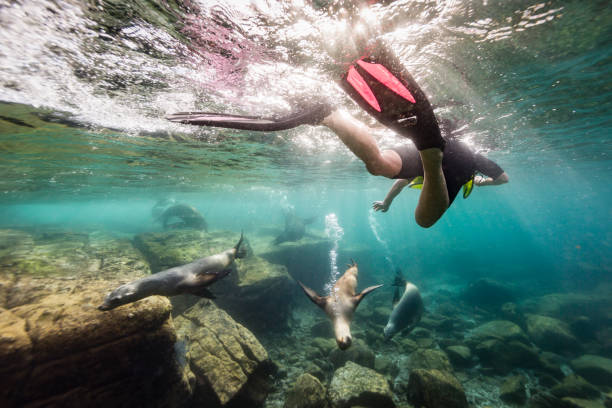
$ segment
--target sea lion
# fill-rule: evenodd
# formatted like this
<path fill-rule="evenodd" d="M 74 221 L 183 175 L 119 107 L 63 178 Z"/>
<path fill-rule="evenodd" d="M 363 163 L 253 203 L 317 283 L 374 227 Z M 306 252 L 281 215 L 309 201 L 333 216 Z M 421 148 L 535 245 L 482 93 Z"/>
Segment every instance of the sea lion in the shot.
<path fill-rule="evenodd" d="M 188 228 L 192 228 L 200 230 L 208 231 L 207 223 L 202 215 L 192 206 L 185 204 L 176 204 L 165 209 L 158 219 L 162 222 L 164 229 Z M 172 218 L 178 218 L 182 220 L 182 222 L 174 223 L 169 223 Z"/>
<path fill-rule="evenodd" d="M 401 276 L 401 272 L 397 271 L 393 286 L 395 286 L 393 304 L 393 309 L 391 313 L 387 324 L 384 329 L 384 338 L 388 340 L 394 335 L 409 326 L 408 333 L 413 329 L 420 320 L 424 310 L 422 299 L 418 288 L 413 284 L 404 280 Z M 403 296 L 399 297 L 399 287 L 404 287 Z"/>
<path fill-rule="evenodd" d="M 246 254 L 246 248 L 242 244 L 244 239 L 242 233 L 240 239 L 234 247 L 217 254 L 202 258 L 191 263 L 171 268 L 141 279 L 122 285 L 108 294 L 98 309 L 104 311 L 154 295 L 172 296 L 182 294 L 192 294 L 209 298 L 214 298 L 213 294 L 208 291 L 206 287 L 226 276 L 231 270 L 230 265 L 238 258 L 243 258 Z"/>
<path fill-rule="evenodd" d="M 151 210 L 152 214 L 152 216 L 155 220 L 159 219 L 163 212 L 171 206 L 176 204 L 176 200 L 171 197 L 167 197 L 169 198 L 163 198 L 158 200 L 152 208 Z"/>
<path fill-rule="evenodd" d="M 305 234 L 305 226 L 312 223 L 317 217 L 313 217 L 305 219 L 299 217 L 292 213 L 287 213 L 285 219 L 285 228 L 283 232 L 274 240 L 274 244 L 279 244 L 283 242 L 290 241 L 297 241 L 301 239 Z"/>
<path fill-rule="evenodd" d="M 314 291 L 297 281 L 312 302 L 321 307 L 332 321 L 336 339 L 338 346 L 342 351 L 351 346 L 352 340 L 350 330 L 350 326 L 355 310 L 363 298 L 369 293 L 384 285 L 379 285 L 371 286 L 365 289 L 360 293 L 356 295 L 358 268 L 356 263 L 353 261 L 343 275 L 337 281 L 332 288 L 330 295 L 325 297 L 320 296 Z"/>

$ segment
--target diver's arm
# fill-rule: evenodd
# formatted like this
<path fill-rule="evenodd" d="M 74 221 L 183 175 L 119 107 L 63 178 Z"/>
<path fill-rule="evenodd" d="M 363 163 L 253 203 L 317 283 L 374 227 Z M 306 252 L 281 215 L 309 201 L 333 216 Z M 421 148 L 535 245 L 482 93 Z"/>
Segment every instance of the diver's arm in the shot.
<path fill-rule="evenodd" d="M 508 175 L 504 172 L 496 178 L 494 179 L 490 177 L 477 176 L 474 178 L 474 182 L 477 186 L 498 185 L 508 183 L 509 179 Z"/>
<path fill-rule="evenodd" d="M 375 201 L 372 206 L 375 211 L 379 211 L 386 212 L 389 208 L 392 202 L 397 195 L 401 192 L 404 187 L 408 185 L 410 181 L 405 179 L 397 179 L 394 183 L 387 194 L 383 201 Z"/>

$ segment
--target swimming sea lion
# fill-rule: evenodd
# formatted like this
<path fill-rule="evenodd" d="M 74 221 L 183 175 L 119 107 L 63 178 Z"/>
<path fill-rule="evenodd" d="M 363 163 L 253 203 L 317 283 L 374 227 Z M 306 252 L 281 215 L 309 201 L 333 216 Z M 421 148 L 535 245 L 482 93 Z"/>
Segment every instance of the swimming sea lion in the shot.
<path fill-rule="evenodd" d="M 336 339 L 338 346 L 341 350 L 345 350 L 351 345 L 352 341 L 350 330 L 350 326 L 354 312 L 363 298 L 369 293 L 384 285 L 377 285 L 366 288 L 361 293 L 356 295 L 357 280 L 358 272 L 357 264 L 353 261 L 343 275 L 337 281 L 332 288 L 330 296 L 321 297 L 313 290 L 298 282 L 308 297 L 317 305 L 322 308 L 332 321 Z"/>
<path fill-rule="evenodd" d="M 163 225 L 164 229 L 181 228 L 192 228 L 207 231 L 207 224 L 203 216 L 192 206 L 185 204 L 177 204 L 169 207 L 163 211 L 159 218 Z M 170 221 L 173 218 L 178 218 L 183 221 L 179 223 L 171 224 Z"/>
<path fill-rule="evenodd" d="M 391 313 L 387 324 L 384 329 L 384 338 L 389 339 L 398 332 L 409 326 L 408 333 L 412 330 L 420 320 L 424 310 L 422 299 L 418 288 L 413 284 L 402 279 L 398 272 L 394 281 L 395 290 L 393 302 L 394 307 Z M 399 298 L 399 287 L 404 287 L 403 295 Z"/>
<path fill-rule="evenodd" d="M 191 294 L 211 298 L 215 297 L 205 288 L 225 276 L 231 271 L 230 265 L 238 258 L 243 258 L 246 254 L 246 250 L 243 245 L 243 235 L 234 247 L 217 254 L 202 258 L 191 263 L 171 268 L 144 278 L 122 285 L 108 294 L 98 309 L 105 311 L 154 295 L 172 296 L 180 294 Z"/>
<path fill-rule="evenodd" d="M 317 217 L 312 217 L 307 219 L 303 219 L 299 217 L 292 213 L 287 213 L 285 220 L 285 228 L 283 232 L 274 240 L 274 244 L 279 244 L 283 242 L 290 241 L 296 241 L 301 239 L 305 234 L 305 226 L 313 222 Z"/>

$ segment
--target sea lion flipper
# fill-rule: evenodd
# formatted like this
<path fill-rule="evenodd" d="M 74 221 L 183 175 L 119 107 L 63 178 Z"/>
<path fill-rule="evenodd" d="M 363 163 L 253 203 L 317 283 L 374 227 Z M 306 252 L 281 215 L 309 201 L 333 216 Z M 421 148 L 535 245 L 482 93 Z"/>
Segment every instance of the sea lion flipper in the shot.
<path fill-rule="evenodd" d="M 313 290 L 302 284 L 299 280 L 298 283 L 304 291 L 311 301 L 321 308 L 324 309 L 326 305 L 327 301 L 327 297 L 322 297 L 319 295 Z"/>
<path fill-rule="evenodd" d="M 379 288 L 383 286 L 383 284 L 379 284 L 381 285 L 376 285 L 365 288 L 362 292 L 358 294 L 353 297 L 353 300 L 355 304 L 355 310 L 359 304 L 363 299 L 366 295 Z"/>

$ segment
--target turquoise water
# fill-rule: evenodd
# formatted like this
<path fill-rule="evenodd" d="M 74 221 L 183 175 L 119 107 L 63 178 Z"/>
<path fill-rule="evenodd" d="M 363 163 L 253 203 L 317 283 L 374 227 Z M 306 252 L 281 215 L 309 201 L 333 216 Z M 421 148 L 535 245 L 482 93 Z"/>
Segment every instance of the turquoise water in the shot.
<path fill-rule="evenodd" d="M 316 217 L 309 231 L 325 236 L 326 217 L 334 213 L 344 233 L 338 244 L 338 265 L 347 264 L 349 251 L 359 248 L 368 259 L 358 260 L 365 275 L 359 286 L 390 282 L 397 267 L 426 293 L 447 289 L 456 291 L 478 278 L 489 277 L 511 286 L 525 298 L 546 293 L 591 290 L 612 283 L 612 191 L 609 180 L 612 170 L 612 9 L 607 1 L 505 1 L 405 1 L 382 2 L 359 14 L 342 2 L 304 2 L 303 7 L 287 2 L 200 2 L 197 14 L 180 2 L 125 2 L 132 13 L 121 14 L 82 7 L 78 2 L 26 2 L 0 5 L 0 229 L 58 229 L 66 231 L 107 231 L 123 238 L 162 230 L 150 212 L 157 201 L 168 197 L 194 206 L 204 215 L 211 230 L 241 232 L 255 241 L 263 228 L 282 229 L 287 207 L 302 217 Z M 405 189 L 386 214 L 371 212 L 372 201 L 383 199 L 393 181 L 369 175 L 362 165 L 327 128 L 305 126 L 277 133 L 255 133 L 170 124 L 162 116 L 187 109 L 266 114 L 288 111 L 295 95 L 323 93 L 358 118 L 375 126 L 339 89 L 334 82 L 343 59 L 353 51 L 342 40 L 350 21 L 372 22 L 372 31 L 391 45 L 437 106 L 439 116 L 452 116 L 468 127 L 462 137 L 505 169 L 511 181 L 502 186 L 478 187 L 467 200 L 459 196 L 437 225 L 423 230 L 413 220 L 419 191 Z M 378 126 L 373 133 L 382 148 L 406 142 Z M 311 272 L 328 277 L 330 269 Z"/>

